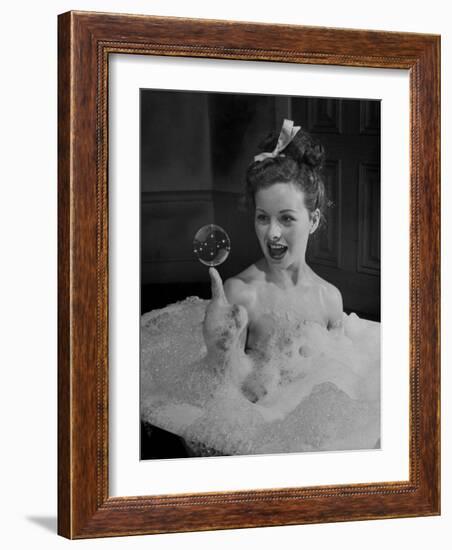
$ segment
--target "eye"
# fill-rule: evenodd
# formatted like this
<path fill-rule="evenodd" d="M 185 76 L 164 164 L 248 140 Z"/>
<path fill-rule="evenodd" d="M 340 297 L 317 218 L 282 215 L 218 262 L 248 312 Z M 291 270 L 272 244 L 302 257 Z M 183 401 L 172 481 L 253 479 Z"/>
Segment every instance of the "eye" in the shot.
<path fill-rule="evenodd" d="M 293 222 L 296 221 L 295 218 L 289 215 L 283 215 L 281 219 L 283 224 L 288 225 L 289 225 Z"/>
<path fill-rule="evenodd" d="M 265 223 L 268 221 L 268 217 L 267 215 L 262 213 L 258 213 L 257 215 L 256 213 L 256 221 L 259 223 Z"/>

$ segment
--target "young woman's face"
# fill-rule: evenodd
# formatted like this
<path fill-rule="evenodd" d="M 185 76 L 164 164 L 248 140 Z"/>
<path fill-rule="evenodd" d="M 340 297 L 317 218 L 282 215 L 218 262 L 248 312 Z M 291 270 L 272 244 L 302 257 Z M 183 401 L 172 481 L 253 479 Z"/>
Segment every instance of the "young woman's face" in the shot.
<path fill-rule="evenodd" d="M 293 264 L 304 260 L 309 235 L 314 232 L 318 225 L 319 217 L 319 211 L 310 214 L 305 205 L 304 192 L 292 183 L 275 183 L 269 187 L 259 190 L 255 196 L 255 229 L 263 253 L 268 262 L 276 267 L 286 268 Z"/>

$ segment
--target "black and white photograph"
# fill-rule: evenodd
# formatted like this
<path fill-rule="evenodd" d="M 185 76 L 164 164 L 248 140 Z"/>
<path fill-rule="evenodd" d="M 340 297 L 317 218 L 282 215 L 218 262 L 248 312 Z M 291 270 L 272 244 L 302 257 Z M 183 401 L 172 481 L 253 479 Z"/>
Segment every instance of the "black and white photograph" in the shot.
<path fill-rule="evenodd" d="M 140 89 L 140 182 L 141 304 L 140 371 L 141 460 L 375 449 L 381 448 L 380 333 L 380 100 Z"/>
<path fill-rule="evenodd" d="M 316 550 L 449 549 L 452 536 L 452 382 L 452 252 L 452 105 L 452 19 L 448 2 L 343 1 L 209 2 L 202 0 L 51 0 L 41 3 L 17 1 L 3 4 L 2 160 L 1 164 L 2 332 L 2 545 L 4 549 L 87 550 L 230 550 L 311 548 Z"/>

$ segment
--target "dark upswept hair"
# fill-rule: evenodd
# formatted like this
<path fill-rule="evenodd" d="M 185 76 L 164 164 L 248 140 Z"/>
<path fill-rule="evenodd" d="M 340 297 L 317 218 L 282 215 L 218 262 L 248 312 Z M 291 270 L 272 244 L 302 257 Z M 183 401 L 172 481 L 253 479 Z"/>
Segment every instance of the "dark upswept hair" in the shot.
<path fill-rule="evenodd" d="M 307 132 L 301 128 L 287 147 L 275 157 L 266 158 L 263 160 L 253 161 L 249 166 L 246 173 L 246 196 L 248 204 L 255 205 L 255 193 L 261 189 L 266 188 L 276 183 L 292 183 L 304 192 L 305 205 L 309 212 L 313 213 L 318 208 L 320 212 L 320 221 L 324 222 L 324 213 L 327 203 L 322 173 L 325 159 L 325 151 L 322 145 Z M 275 148 L 280 134 L 270 134 L 259 144 L 259 152 L 272 152 Z"/>

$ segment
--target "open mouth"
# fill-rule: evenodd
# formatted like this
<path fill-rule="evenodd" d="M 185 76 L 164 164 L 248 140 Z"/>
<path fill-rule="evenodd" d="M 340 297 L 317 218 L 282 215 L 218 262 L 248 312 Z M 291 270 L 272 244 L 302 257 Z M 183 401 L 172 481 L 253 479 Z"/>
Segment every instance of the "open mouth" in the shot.
<path fill-rule="evenodd" d="M 270 257 L 275 260 L 279 260 L 283 258 L 285 255 L 288 249 L 288 247 L 280 244 L 272 243 L 267 243 L 267 247 Z"/>

